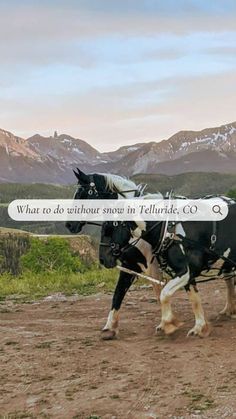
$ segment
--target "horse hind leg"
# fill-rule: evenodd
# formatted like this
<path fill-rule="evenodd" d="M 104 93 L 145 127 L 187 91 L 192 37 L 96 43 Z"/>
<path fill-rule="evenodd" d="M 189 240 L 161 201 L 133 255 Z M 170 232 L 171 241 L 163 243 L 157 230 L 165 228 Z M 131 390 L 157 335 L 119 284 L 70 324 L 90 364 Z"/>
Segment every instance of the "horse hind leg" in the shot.
<path fill-rule="evenodd" d="M 226 303 L 224 309 L 218 314 L 221 316 L 223 316 L 231 318 L 236 318 L 236 302 L 235 283 L 235 277 L 232 278 L 227 280 L 228 279 L 225 280 L 227 289 L 226 294 Z"/>
<path fill-rule="evenodd" d="M 183 287 L 188 283 L 189 279 L 189 269 L 184 273 L 180 276 L 173 279 L 168 282 L 162 290 L 160 296 L 162 316 L 160 325 L 157 328 L 157 330 L 164 330 L 165 334 L 169 335 L 175 332 L 183 323 L 178 321 L 173 314 L 171 306 L 170 299 L 176 291 Z"/>
<path fill-rule="evenodd" d="M 163 296 L 162 299 L 162 317 L 161 321 L 156 327 L 156 332 L 162 332 L 162 331 L 167 335 L 169 335 L 173 333 L 183 325 L 183 322 L 179 321 L 175 314 L 173 313 L 171 305 L 169 302 L 163 302 Z M 155 293 L 158 300 L 160 300 L 161 293 L 161 289 L 159 285 L 154 285 L 153 288 Z"/>
<path fill-rule="evenodd" d="M 195 318 L 195 324 L 193 328 L 188 332 L 187 336 L 194 336 L 207 337 L 210 333 L 210 327 L 205 318 L 204 312 L 199 294 L 195 287 L 191 287 L 187 292 L 189 300 L 191 303 L 193 311 Z"/>
<path fill-rule="evenodd" d="M 163 275 L 162 272 L 161 272 L 158 264 L 156 258 L 152 261 L 152 262 L 148 264 L 148 267 L 146 271 L 145 269 L 145 274 L 151 276 L 151 277 L 160 281 L 164 280 L 163 279 Z M 161 287 L 161 285 L 153 283 L 152 285 L 154 294 L 158 302 L 160 301 Z M 152 257 L 152 254 L 151 255 Z"/>
<path fill-rule="evenodd" d="M 170 334 L 172 333 L 180 327 L 183 323 L 178 320 L 173 313 L 170 305 L 168 315 L 168 323 L 166 320 L 164 323 L 162 320 L 158 326 L 156 326 L 156 332 L 165 331 L 166 334 Z M 146 272 L 151 276 L 159 280 L 163 280 L 163 276 L 160 272 L 158 265 L 156 269 L 156 267 L 150 271 Z M 161 286 L 157 284 L 153 284 L 153 291 L 158 303 L 160 300 L 161 290 Z"/>

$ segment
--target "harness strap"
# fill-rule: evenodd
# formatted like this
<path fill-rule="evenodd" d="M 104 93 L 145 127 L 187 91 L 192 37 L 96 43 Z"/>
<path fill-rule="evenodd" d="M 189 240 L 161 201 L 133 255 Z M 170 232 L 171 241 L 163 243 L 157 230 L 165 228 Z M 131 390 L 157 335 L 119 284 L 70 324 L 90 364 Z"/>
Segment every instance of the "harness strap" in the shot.
<path fill-rule="evenodd" d="M 87 221 L 88 222 L 83 222 L 87 225 L 92 225 L 100 227 L 102 227 L 102 224 L 97 222 Z"/>
<path fill-rule="evenodd" d="M 168 218 L 163 222 L 161 230 L 160 239 L 156 246 L 153 250 L 153 255 L 152 262 L 154 257 L 158 257 L 156 256 L 159 255 L 163 248 L 164 247 L 165 249 L 165 243 L 168 233 L 168 226 L 169 222 Z M 172 197 L 173 193 L 172 189 L 170 192 L 167 192 L 166 197 L 169 201 L 168 208 L 170 205 L 170 201 Z"/>
<path fill-rule="evenodd" d="M 207 282 L 214 281 L 219 279 L 223 279 L 219 276 L 216 276 L 212 277 L 208 277 L 207 279 L 199 280 L 195 280 L 196 284 L 206 283 Z M 233 275 L 226 277 L 228 276 L 222 278 L 226 281 L 227 281 L 232 279 L 235 275 L 236 274 L 231 274 Z"/>
<path fill-rule="evenodd" d="M 135 197 L 139 197 L 140 195 L 140 191 L 137 189 L 133 189 L 120 191 L 115 187 L 114 186 L 114 191 L 118 194 L 124 197 L 125 199 L 125 195 L 124 194 L 126 193 L 135 192 Z"/>
<path fill-rule="evenodd" d="M 215 219 L 213 222 L 213 226 L 211 238 L 211 242 L 210 249 L 213 250 L 215 249 L 216 239 L 217 241 L 217 234 L 216 236 L 217 230 L 217 225 Z"/>
<path fill-rule="evenodd" d="M 214 257 L 218 259 L 221 259 L 233 265 L 235 271 L 236 265 L 236 261 L 235 261 L 230 258 L 220 254 L 211 249 L 201 245 L 197 242 L 194 240 L 189 239 L 185 237 L 178 235 L 174 235 L 172 238 L 173 241 L 179 241 L 184 244 L 184 242 L 194 245 L 195 245 L 195 247 L 200 249 L 201 250 L 206 252 Z"/>

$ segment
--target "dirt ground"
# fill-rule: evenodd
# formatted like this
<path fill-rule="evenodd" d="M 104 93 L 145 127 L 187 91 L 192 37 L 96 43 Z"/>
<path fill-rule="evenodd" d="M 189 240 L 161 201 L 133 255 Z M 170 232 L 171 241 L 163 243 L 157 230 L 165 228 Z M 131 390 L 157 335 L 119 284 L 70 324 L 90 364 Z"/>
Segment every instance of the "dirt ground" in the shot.
<path fill-rule="evenodd" d="M 0 418 L 77 418 L 81 419 L 170 418 L 236 418 L 236 320 L 217 320 L 217 315 L 224 305 L 225 285 L 218 282 L 201 285 L 200 290 L 207 315 L 212 325 L 212 332 L 209 338 L 186 337 L 187 331 L 193 326 L 193 318 L 189 303 L 183 290 L 176 295 L 174 308 L 184 322 L 182 328 L 170 337 L 155 334 L 155 327 L 160 319 L 160 307 L 154 300 L 152 290 L 148 288 L 129 292 L 122 309 L 119 338 L 113 341 L 101 341 L 100 330 L 104 324 L 110 306 L 111 296 L 101 294 L 90 297 L 52 298 L 29 304 L 19 304 L 8 301 L 0 305 Z"/>

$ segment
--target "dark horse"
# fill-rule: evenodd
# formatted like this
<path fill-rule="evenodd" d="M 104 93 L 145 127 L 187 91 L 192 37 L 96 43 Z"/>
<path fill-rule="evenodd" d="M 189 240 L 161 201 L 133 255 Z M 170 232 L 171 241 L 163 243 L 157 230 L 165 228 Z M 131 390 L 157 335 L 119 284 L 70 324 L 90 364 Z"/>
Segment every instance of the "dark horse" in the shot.
<path fill-rule="evenodd" d="M 107 174 L 91 174 L 87 175 L 77 168 L 78 172 L 74 172 L 78 182 L 78 186 L 73 199 L 110 199 L 133 198 L 142 194 L 142 188 L 131 181 L 119 176 Z M 119 311 L 124 297 L 134 280 L 136 276 L 124 272 L 120 272 L 118 280 L 112 300 L 112 304 L 106 324 L 102 331 L 102 339 L 112 339 L 118 334 Z M 144 271 L 153 277 L 157 278 L 161 276 L 156 259 L 152 258 L 151 246 L 143 240 L 140 240 L 136 247 L 131 249 L 126 255 L 126 261 L 125 266 L 136 272 L 140 272 Z M 70 221 L 65 224 L 71 233 L 78 234 L 86 223 L 78 221 Z M 158 300 L 160 293 L 160 288 L 157 286 L 153 286 Z M 106 266 L 105 261 L 100 256 L 100 262 Z"/>
<path fill-rule="evenodd" d="M 180 224 L 184 234 L 167 235 L 164 245 L 160 247 L 162 240 L 163 222 L 148 222 L 144 223 L 126 222 L 111 223 L 107 222 L 103 224 L 100 251 L 100 256 L 108 267 L 113 267 L 118 256 L 125 267 L 133 245 L 129 241 L 138 237 L 146 242 L 151 246 L 159 264 L 164 265 L 173 273 L 173 277 L 162 290 L 160 296 L 162 315 L 161 323 L 157 328 L 163 330 L 168 334 L 174 332 L 180 324 L 172 312 L 170 300 L 174 293 L 181 288 L 185 287 L 192 305 L 195 317 L 195 325 L 188 333 L 203 336 L 209 335 L 209 327 L 205 319 L 199 295 L 196 288 L 195 278 L 199 276 L 203 270 L 208 270 L 214 266 L 216 262 L 221 262 L 220 273 L 225 275 L 233 273 L 235 269 L 236 253 L 236 203 L 230 202 L 228 216 L 224 220 L 216 222 L 184 222 Z M 226 280 L 227 288 L 227 303 L 222 313 L 230 316 L 236 314 L 236 298 L 233 278 Z M 212 240 L 213 232 L 216 237 L 213 250 Z"/>

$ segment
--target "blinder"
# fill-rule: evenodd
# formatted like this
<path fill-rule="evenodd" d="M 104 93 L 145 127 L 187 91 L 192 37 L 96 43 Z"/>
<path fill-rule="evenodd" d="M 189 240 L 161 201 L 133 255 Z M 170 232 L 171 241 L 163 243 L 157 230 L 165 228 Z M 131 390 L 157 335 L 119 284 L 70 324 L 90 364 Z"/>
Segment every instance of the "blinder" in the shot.
<path fill-rule="evenodd" d="M 109 221 L 107 221 L 103 223 L 103 229 L 105 236 L 110 236 L 112 240 L 112 234 L 114 230 L 115 227 L 116 229 L 119 225 L 120 226 L 127 229 L 128 232 L 130 232 L 130 229 L 127 223 L 128 222 Z M 106 247 L 110 247 L 112 256 L 116 258 L 118 258 L 127 246 L 121 247 L 120 243 L 112 241 L 108 242 L 110 243 L 100 242 L 100 246 Z"/>

